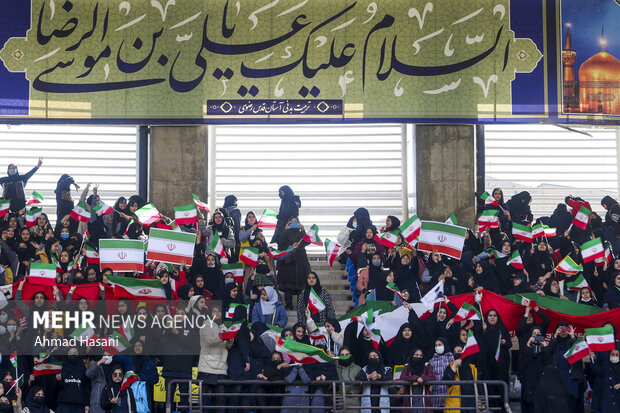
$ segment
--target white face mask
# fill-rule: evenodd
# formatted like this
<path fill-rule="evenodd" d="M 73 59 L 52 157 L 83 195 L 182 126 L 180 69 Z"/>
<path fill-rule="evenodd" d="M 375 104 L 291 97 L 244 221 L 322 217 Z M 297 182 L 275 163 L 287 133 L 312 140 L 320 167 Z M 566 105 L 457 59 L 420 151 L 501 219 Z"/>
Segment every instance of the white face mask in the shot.
<path fill-rule="evenodd" d="M 356 229 L 357 227 L 357 223 L 355 220 L 352 224 L 353 228 Z"/>
<path fill-rule="evenodd" d="M 11 176 L 15 175 L 17 173 L 17 169 L 13 168 L 11 168 L 8 170 L 8 174 Z"/>
<path fill-rule="evenodd" d="M 612 364 L 616 364 L 620 361 L 620 357 L 610 357 L 610 361 Z"/>
<path fill-rule="evenodd" d="M 233 278 L 232 278 L 225 278 L 225 284 L 229 284 L 235 281 L 234 280 Z"/>
<path fill-rule="evenodd" d="M 441 346 L 436 346 L 435 348 L 435 352 L 440 355 L 443 354 L 445 349 L 443 345 L 439 345 Z"/>

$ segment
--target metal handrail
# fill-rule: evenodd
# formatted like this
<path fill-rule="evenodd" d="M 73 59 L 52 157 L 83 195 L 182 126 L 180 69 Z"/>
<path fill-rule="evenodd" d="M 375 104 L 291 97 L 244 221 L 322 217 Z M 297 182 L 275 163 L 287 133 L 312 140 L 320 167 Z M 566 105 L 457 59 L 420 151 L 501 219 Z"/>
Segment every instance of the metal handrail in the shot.
<path fill-rule="evenodd" d="M 493 408 L 488 405 L 490 400 L 503 399 L 504 403 L 503 409 L 507 412 L 511 413 L 509 402 L 508 387 L 505 382 L 496 380 L 460 381 L 426 381 L 420 387 L 439 385 L 451 386 L 456 385 L 474 385 L 474 395 L 461 395 L 401 394 L 370 395 L 347 392 L 347 386 L 396 386 L 401 387 L 408 386 L 412 389 L 415 385 L 407 381 L 327 381 L 310 381 L 306 383 L 295 381 L 291 383 L 281 380 L 277 381 L 251 380 L 238 381 L 232 380 L 219 380 L 218 385 L 276 385 L 287 386 L 294 385 L 331 387 L 332 406 L 336 405 L 337 396 L 341 394 L 343 401 L 342 411 L 351 410 L 360 410 L 364 408 L 360 406 L 347 405 L 347 397 L 376 397 L 392 399 L 400 399 L 416 397 L 422 397 L 426 399 L 439 398 L 449 398 L 468 399 L 473 397 L 476 402 L 474 407 L 459 407 L 460 410 L 467 411 L 484 412 L 501 410 L 501 408 Z M 191 412 L 195 410 L 205 411 L 202 402 L 203 396 L 216 397 L 233 397 L 234 393 L 209 393 L 203 394 L 203 381 L 199 379 L 175 379 L 166 381 L 166 413 L 171 413 L 173 403 L 172 399 L 174 392 L 171 390 L 179 384 L 188 384 L 188 392 L 178 393 L 179 395 L 188 396 L 189 404 L 177 407 L 189 408 Z M 325 399 L 330 397 L 329 393 L 315 394 L 266 393 L 258 392 L 256 393 L 242 393 L 246 396 L 257 396 L 266 398 L 289 396 L 310 399 L 317 397 Z M 487 386 L 502 386 L 503 395 L 489 395 Z M 196 383 L 199 387 L 197 404 L 192 400 L 192 385 Z M 248 406 L 215 406 L 209 406 L 209 409 L 240 409 Z M 478 402 L 480 395 L 478 386 L 482 387 L 484 398 L 486 405 L 480 406 Z M 396 411 L 413 409 L 412 407 L 402 406 L 391 406 L 390 409 Z M 273 406 L 252 406 L 253 410 L 262 410 L 273 409 Z M 445 407 L 424 407 L 424 410 L 434 410 L 443 411 Z M 289 409 L 308 409 L 308 406 L 285 406 Z"/>

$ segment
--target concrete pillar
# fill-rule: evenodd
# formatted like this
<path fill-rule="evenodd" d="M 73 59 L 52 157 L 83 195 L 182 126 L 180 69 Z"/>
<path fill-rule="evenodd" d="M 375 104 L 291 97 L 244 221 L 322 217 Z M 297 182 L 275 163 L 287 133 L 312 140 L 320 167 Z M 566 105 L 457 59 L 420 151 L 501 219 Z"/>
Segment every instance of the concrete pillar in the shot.
<path fill-rule="evenodd" d="M 150 140 L 149 201 L 153 203 L 163 215 L 174 217 L 173 207 L 187 205 L 193 202 L 191 194 L 196 193 L 203 201 L 207 201 L 207 182 L 208 170 L 207 166 L 208 142 L 208 126 L 175 126 L 171 127 L 163 126 L 151 126 Z"/>
<path fill-rule="evenodd" d="M 476 221 L 475 178 L 475 127 L 471 125 L 415 125 L 417 215 L 424 220 L 432 220 L 443 222 L 454 212 L 460 225 L 473 228 Z"/>

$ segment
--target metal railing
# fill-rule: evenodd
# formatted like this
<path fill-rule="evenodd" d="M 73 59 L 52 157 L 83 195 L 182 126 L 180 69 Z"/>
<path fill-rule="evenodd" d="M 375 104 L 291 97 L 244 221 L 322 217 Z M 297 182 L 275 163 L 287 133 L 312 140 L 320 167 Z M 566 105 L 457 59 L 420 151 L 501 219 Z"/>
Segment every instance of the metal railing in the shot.
<path fill-rule="evenodd" d="M 312 381 L 305 383 L 298 381 L 293 382 L 254 380 L 240 381 L 224 380 L 218 381 L 216 387 L 222 389 L 241 386 L 242 391 L 218 392 L 206 391 L 202 380 L 175 379 L 166 381 L 166 413 L 175 411 L 206 412 L 243 409 L 254 412 L 278 411 L 282 408 L 294 410 L 320 409 L 331 410 L 335 413 L 344 412 L 359 412 L 364 409 L 375 409 L 388 408 L 392 411 L 435 411 L 454 410 L 480 413 L 485 412 L 504 411 L 511 413 L 509 404 L 508 387 L 505 382 L 493 380 L 465 381 L 427 381 L 421 386 L 402 381 Z M 467 387 L 474 390 L 471 394 L 426 394 L 427 389 L 437 385 Z M 360 389 L 368 386 L 389 388 L 388 394 L 371 394 L 359 393 Z M 302 386 L 307 388 L 305 393 L 279 392 L 266 391 L 278 386 L 283 389 Z M 445 401 L 459 399 L 458 406 L 442 406 L 433 407 L 431 400 L 440 398 Z M 368 405 L 369 399 L 389 400 L 388 407 L 372 407 Z M 295 405 L 281 404 L 284 398 L 295 401 Z M 176 385 L 185 385 L 188 390 L 182 392 Z M 175 396 L 186 402 L 174 401 Z M 269 399 L 274 399 L 275 405 L 268 403 Z M 469 407 L 462 407 L 464 400 Z M 366 397 L 366 403 L 362 407 L 362 401 Z"/>

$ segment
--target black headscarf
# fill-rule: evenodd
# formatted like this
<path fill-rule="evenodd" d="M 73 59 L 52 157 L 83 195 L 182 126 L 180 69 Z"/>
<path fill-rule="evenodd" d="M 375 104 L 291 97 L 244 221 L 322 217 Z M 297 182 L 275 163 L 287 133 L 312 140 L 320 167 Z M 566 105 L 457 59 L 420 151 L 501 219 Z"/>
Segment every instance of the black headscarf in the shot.
<path fill-rule="evenodd" d="M 387 231 L 394 231 L 398 229 L 400 225 L 400 220 L 396 217 L 391 215 L 386 217 L 391 220 L 391 224 L 392 223 L 390 227 L 386 228 Z"/>
<path fill-rule="evenodd" d="M 369 351 L 367 358 L 366 373 L 369 374 L 375 372 L 382 374 L 384 373 L 384 362 L 380 351 L 374 350 Z M 378 359 L 370 359 L 370 353 L 374 353 L 378 355 Z"/>
<path fill-rule="evenodd" d="M 410 371 L 411 375 L 422 376 L 424 373 L 425 364 L 424 357 L 420 358 L 416 358 L 413 356 L 416 351 L 418 351 L 418 349 L 413 349 L 413 351 L 408 361 Z"/>
<path fill-rule="evenodd" d="M 415 339 L 413 333 L 413 329 L 410 324 L 407 322 L 400 326 L 400 328 L 397 334 L 389 348 L 390 350 L 392 360 L 395 364 L 400 365 L 405 364 L 413 353 L 416 347 Z M 411 338 L 406 339 L 402 336 L 403 330 L 408 327 L 412 332 Z"/>
<path fill-rule="evenodd" d="M 28 392 L 25 402 L 25 407 L 27 407 L 30 413 L 49 413 L 50 409 L 45 405 L 45 401 L 43 400 L 40 402 L 35 401 L 34 396 L 35 398 L 36 393 L 42 390 L 45 392 L 44 388 L 40 386 L 33 386 Z"/>
<path fill-rule="evenodd" d="M 217 209 L 213 214 L 213 221 L 211 225 L 214 232 L 216 231 L 222 235 L 219 235 L 223 238 L 227 238 L 229 234 L 230 229 L 226 221 L 226 215 L 225 210 L 221 210 Z M 216 224 L 214 219 L 217 214 L 221 215 L 222 219 L 222 221 L 220 224 Z"/>
<path fill-rule="evenodd" d="M 357 223 L 357 227 L 350 233 L 349 237 L 352 241 L 353 246 L 354 245 L 365 238 L 366 230 L 368 227 L 372 226 L 372 222 L 368 210 L 365 208 L 358 208 L 354 213 L 354 217 Z M 374 231 L 376 235 L 376 227 Z"/>
<path fill-rule="evenodd" d="M 316 294 L 319 295 L 321 294 L 322 290 L 321 284 L 318 275 L 315 275 L 316 279 L 316 284 L 313 286 L 308 285 L 307 280 L 306 282 L 305 291 L 304 289 L 305 297 L 309 298 L 310 296 L 310 289 L 313 288 Z"/>

